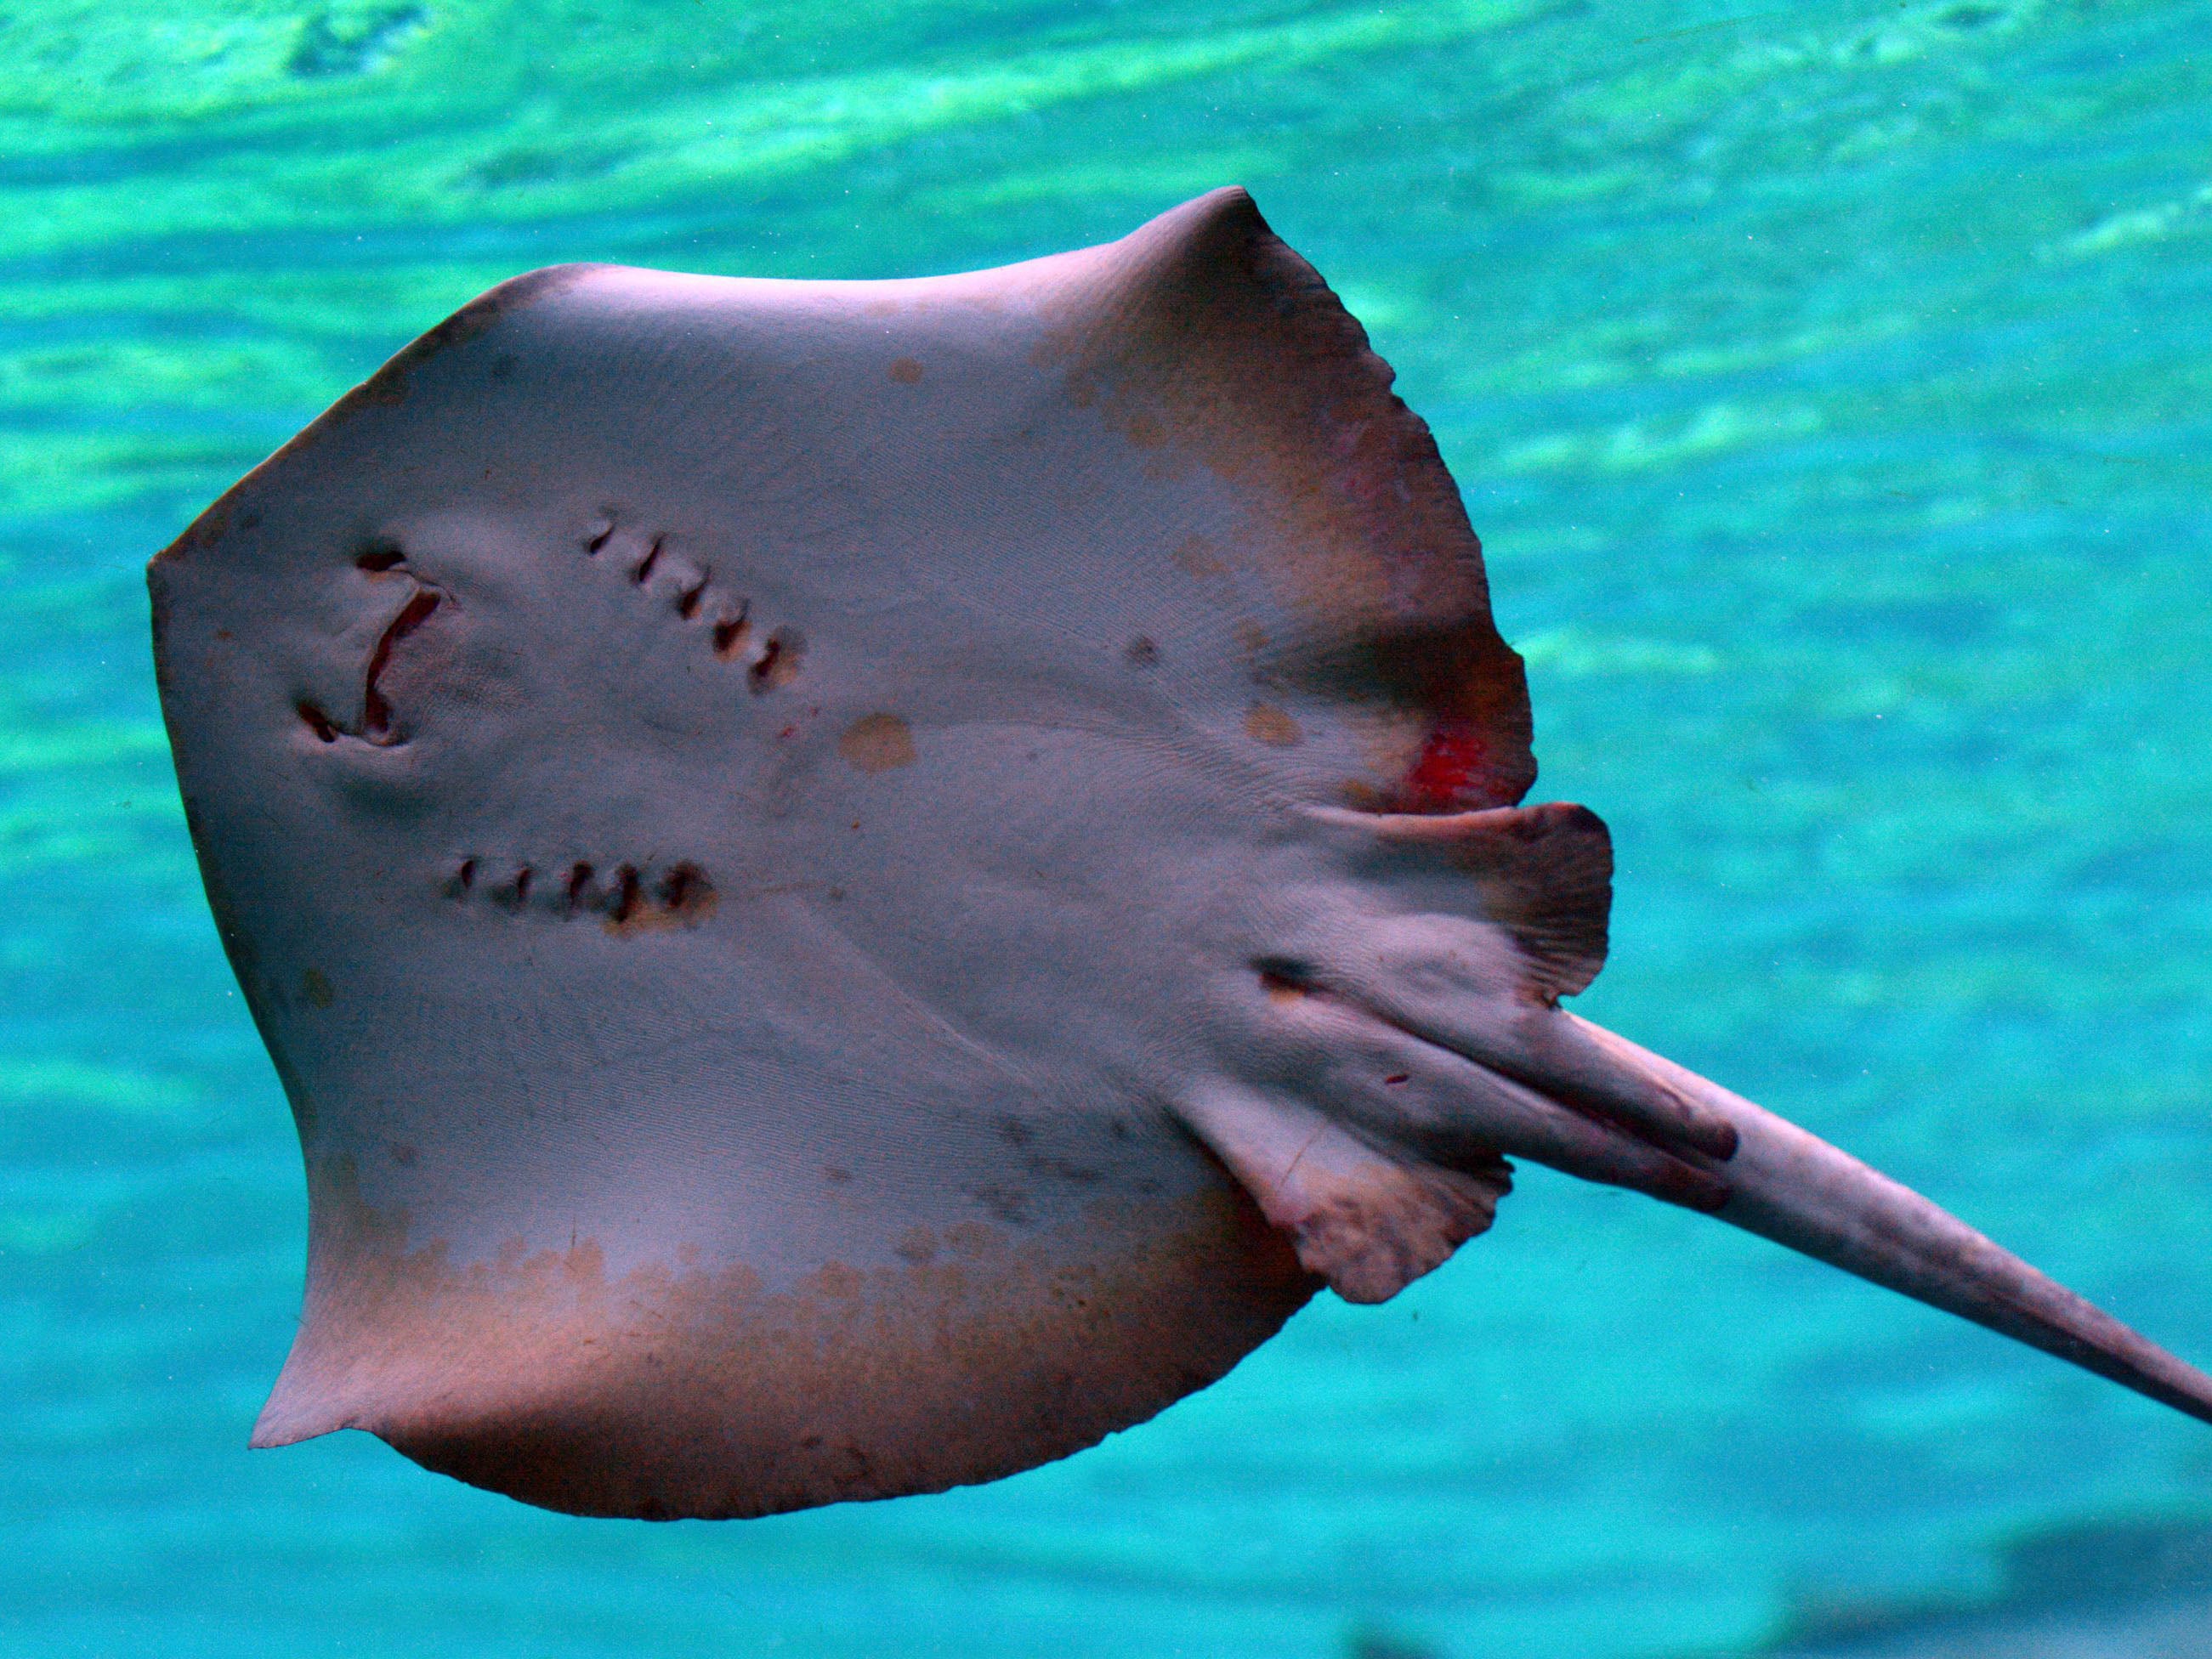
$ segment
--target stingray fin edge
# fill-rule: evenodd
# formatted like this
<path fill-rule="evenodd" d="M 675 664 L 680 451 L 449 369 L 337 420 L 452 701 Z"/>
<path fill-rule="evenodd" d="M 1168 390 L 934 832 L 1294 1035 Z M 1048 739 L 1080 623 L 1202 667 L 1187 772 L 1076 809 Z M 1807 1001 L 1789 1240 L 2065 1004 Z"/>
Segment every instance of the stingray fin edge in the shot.
<path fill-rule="evenodd" d="M 1449 872 L 1453 886 L 1438 905 L 1500 927 L 1513 942 L 1524 994 L 1549 1002 L 1579 994 L 1593 981 L 1607 958 L 1613 860 L 1609 832 L 1598 815 L 1577 804 L 1551 803 L 1446 814 L 1372 812 L 1332 807 L 1303 807 L 1303 816 L 1335 836 L 1354 865 L 1378 878 Z"/>
<path fill-rule="evenodd" d="M 1489 1229 L 1498 1201 L 1511 1190 L 1510 1168 L 1501 1158 L 1464 1169 L 1449 1168 L 1381 1149 L 1360 1135 L 1305 1108 L 1219 1087 L 1198 1092 L 1179 1115 L 1246 1187 L 1267 1218 L 1290 1239 L 1304 1269 L 1328 1282 L 1345 1301 L 1365 1304 L 1383 1302 L 1448 1260 L 1461 1244 Z"/>
<path fill-rule="evenodd" d="M 1395 373 L 1315 267 L 1276 236 L 1248 192 L 1232 186 L 1202 196 L 1157 218 L 1108 250 L 1109 276 L 1086 327 L 1068 345 L 1071 382 L 1141 448 L 1167 443 L 1198 458 L 1271 526 L 1267 575 L 1304 617 L 1308 638 L 1285 649 L 1284 676 L 1413 716 L 1413 745 L 1405 775 L 1370 788 L 1399 810 L 1440 812 L 1518 802 L 1536 777 L 1525 668 L 1493 623 L 1480 543 L 1429 426 L 1394 392 Z"/>
<path fill-rule="evenodd" d="M 251 532 L 257 522 L 246 503 L 281 471 L 365 408 L 404 402 L 410 374 L 435 357 L 486 332 L 504 318 L 605 271 L 622 269 L 605 263 L 574 262 L 528 270 L 494 285 L 409 343 L 223 492 L 148 562 L 147 577 L 155 608 L 156 662 L 167 597 L 163 581 L 175 566 L 216 549 L 232 533 Z"/>
<path fill-rule="evenodd" d="M 308 1291 L 299 1338 L 253 1435 L 255 1445 L 282 1446 L 344 1427 L 368 1430 L 425 1468 L 540 1506 L 577 1514 L 653 1518 L 733 1518 L 946 1489 L 1000 1478 L 1083 1449 L 1220 1378 L 1310 1297 L 1316 1284 L 1239 1188 L 1224 1181 L 1176 1199 L 1102 1204 L 1080 1228 L 1038 1236 L 1008 1230 L 895 1266 L 861 1270 L 832 1261 L 793 1284 L 772 1288 L 747 1268 L 610 1270 L 590 1239 L 560 1252 L 504 1249 L 489 1261 L 457 1264 L 440 1243 L 410 1248 L 403 1218 L 368 1208 L 343 1161 L 317 1171 Z"/>

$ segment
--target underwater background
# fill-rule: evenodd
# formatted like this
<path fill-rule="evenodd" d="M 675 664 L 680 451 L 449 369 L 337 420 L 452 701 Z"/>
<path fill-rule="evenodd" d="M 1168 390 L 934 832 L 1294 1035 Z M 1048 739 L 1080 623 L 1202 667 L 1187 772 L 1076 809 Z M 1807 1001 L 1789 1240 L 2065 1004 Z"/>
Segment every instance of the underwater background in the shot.
<path fill-rule="evenodd" d="M 499 278 L 562 259 L 773 276 L 891 276 L 990 265 L 1114 237 L 1205 187 L 1237 182 L 1340 291 L 1435 429 L 1486 546 L 1500 626 L 1529 659 L 1544 798 L 1586 801 L 1611 823 L 1620 860 L 1612 963 L 1580 1008 L 1869 1158 L 2189 1358 L 2212 1354 L 2212 5 L 2023 0 L 1707 4 L 1469 0 L 775 3 L 39 0 L 0 9 L 0 1651 L 23 1655 L 960 1656 L 1687 1659 L 1741 1655 L 2212 1656 L 2212 1431 L 2037 1354 L 1699 1218 L 1528 1168 L 1492 1233 L 1386 1307 L 1319 1301 L 1217 1387 L 1073 1460 L 989 1487 L 743 1524 L 580 1522 L 432 1477 L 357 1433 L 249 1456 L 245 1435 L 289 1344 L 303 1269 L 305 1202 L 290 1121 L 202 901 L 155 708 L 142 567 L 217 493 L 403 343 Z"/>

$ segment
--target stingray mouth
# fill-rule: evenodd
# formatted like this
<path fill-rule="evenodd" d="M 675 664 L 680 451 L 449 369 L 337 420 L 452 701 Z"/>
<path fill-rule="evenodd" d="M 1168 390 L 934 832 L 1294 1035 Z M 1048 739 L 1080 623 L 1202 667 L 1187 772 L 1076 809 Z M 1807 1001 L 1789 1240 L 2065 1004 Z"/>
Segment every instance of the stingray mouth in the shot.
<path fill-rule="evenodd" d="M 404 743 L 407 733 L 395 724 L 393 710 L 381 684 L 396 649 L 428 621 L 447 597 L 443 590 L 422 580 L 405 566 L 404 553 L 395 547 L 379 545 L 360 553 L 355 560 L 356 568 L 375 579 L 398 575 L 413 589 L 381 631 L 362 670 L 361 713 L 356 726 L 341 723 L 310 698 L 301 697 L 294 708 L 299 718 L 320 743 L 331 744 L 348 737 L 382 749 Z"/>
<path fill-rule="evenodd" d="M 1427 1018 L 1328 980 L 1308 963 L 1269 957 L 1253 964 L 1270 1003 L 1338 1026 L 1349 1038 L 1407 1055 L 1408 1069 L 1385 1075 L 1384 1087 L 1402 1087 L 1419 1076 L 1441 1098 L 1455 1136 L 1492 1155 L 1524 1157 L 1584 1179 L 1630 1188 L 1702 1212 L 1719 1212 L 1733 1191 L 1722 1170 L 1736 1153 L 1740 1135 L 1734 1122 L 1650 1070 L 1626 1062 L 1585 1035 L 1587 1028 L 1548 1003 L 1526 1002 L 1505 1010 L 1480 1003 L 1448 1022 Z"/>

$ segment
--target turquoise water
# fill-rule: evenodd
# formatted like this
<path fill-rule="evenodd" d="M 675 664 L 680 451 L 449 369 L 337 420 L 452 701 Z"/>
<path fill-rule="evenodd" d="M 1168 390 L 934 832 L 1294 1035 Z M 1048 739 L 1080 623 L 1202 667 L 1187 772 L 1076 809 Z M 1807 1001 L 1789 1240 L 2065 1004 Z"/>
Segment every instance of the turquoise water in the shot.
<path fill-rule="evenodd" d="M 2124 1627 L 2135 1597 L 2212 1588 L 2212 1571 L 2131 1578 L 2099 1539 L 2191 1536 L 2212 1516 L 2212 1431 L 1700 1218 L 1528 1170 L 1492 1235 L 1383 1309 L 1320 1302 L 1220 1385 L 1092 1453 L 990 1488 L 738 1525 L 587 1522 L 538 1513 L 425 1474 L 357 1434 L 249 1456 L 244 1436 L 288 1344 L 304 1258 L 304 1201 L 289 1119 L 200 901 L 150 684 L 142 565 L 217 492 L 411 335 L 514 271 L 574 258 L 761 275 L 893 276 L 986 265 L 1112 237 L 1199 189 L 1237 181 L 1340 289 L 1436 429 L 1488 548 L 1500 625 L 1530 659 L 1542 782 L 1608 818 L 1621 861 L 1613 960 L 1583 1009 L 1873 1159 L 2193 1358 L 2212 1345 L 2212 12 L 2207 4 L 888 4 L 833 24 L 817 5 L 198 3 L 53 0 L 0 17 L 0 850 L 12 899 L 0 926 L 0 1648 L 32 1654 L 1210 1656 L 1748 1656 L 1849 1611 L 1895 1633 L 1928 1601 L 2024 1605 L 2070 1583 Z"/>

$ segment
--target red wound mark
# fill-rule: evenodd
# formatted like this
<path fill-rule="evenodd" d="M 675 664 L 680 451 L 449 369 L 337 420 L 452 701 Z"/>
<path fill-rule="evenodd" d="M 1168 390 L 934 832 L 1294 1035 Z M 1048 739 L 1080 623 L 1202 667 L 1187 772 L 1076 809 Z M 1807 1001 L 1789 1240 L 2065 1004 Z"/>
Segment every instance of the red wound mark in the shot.
<path fill-rule="evenodd" d="M 1395 810 L 1408 812 L 1446 812 L 1470 805 L 1488 804 L 1482 787 L 1492 771 L 1489 747 L 1482 732 L 1471 722 L 1457 716 L 1441 717 L 1431 729 L 1419 755 L 1401 780 L 1393 804 Z"/>

